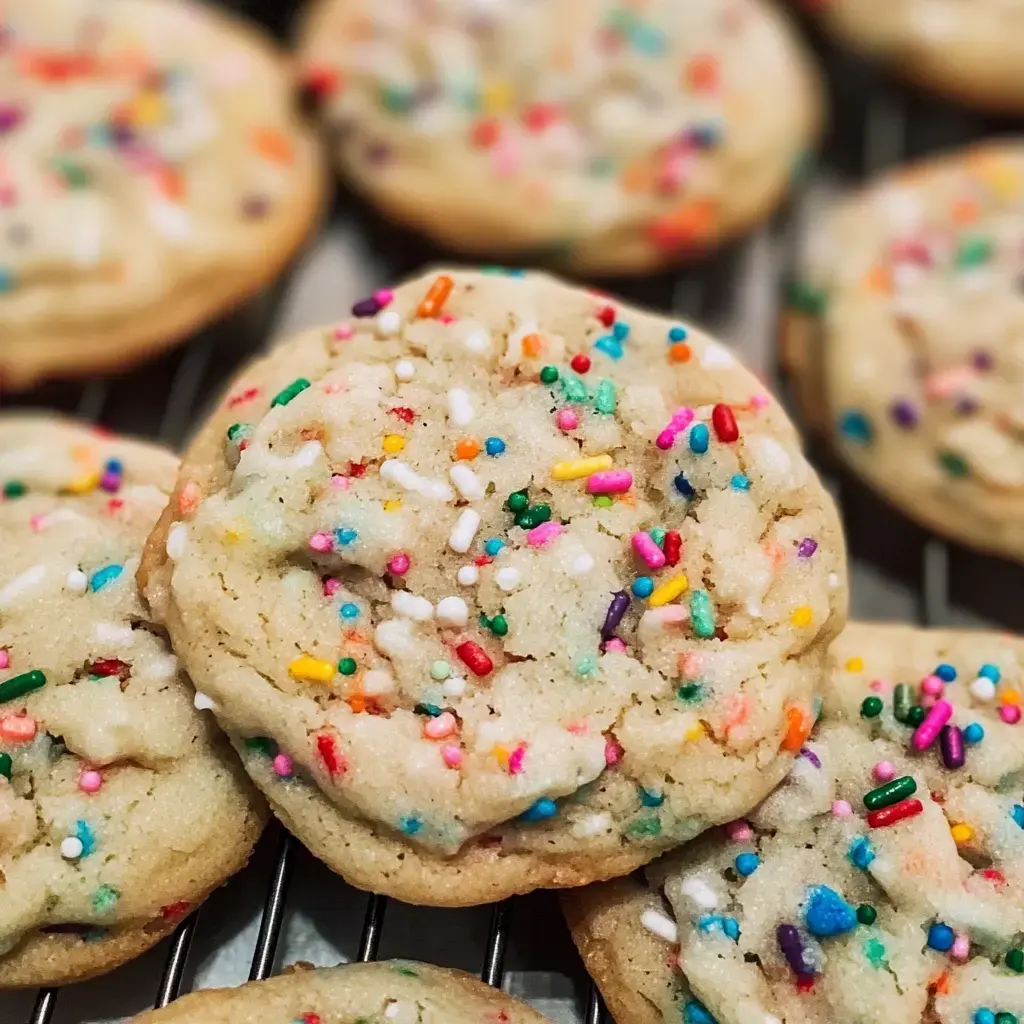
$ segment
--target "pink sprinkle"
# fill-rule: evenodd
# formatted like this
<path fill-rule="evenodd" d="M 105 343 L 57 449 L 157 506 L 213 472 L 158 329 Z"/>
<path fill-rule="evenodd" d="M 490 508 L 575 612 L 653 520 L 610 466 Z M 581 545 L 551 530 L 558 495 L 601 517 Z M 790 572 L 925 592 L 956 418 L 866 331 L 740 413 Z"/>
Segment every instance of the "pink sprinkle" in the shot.
<path fill-rule="evenodd" d="M 848 817 L 852 815 L 852 807 L 849 801 L 843 800 L 834 800 L 831 805 L 832 814 L 836 817 Z"/>
<path fill-rule="evenodd" d="M 666 560 L 663 552 L 646 532 L 637 532 L 632 537 L 632 545 L 634 550 L 650 568 L 660 568 L 665 565 Z"/>
<path fill-rule="evenodd" d="M 626 651 L 626 645 L 619 637 L 612 637 L 603 643 L 602 647 L 603 653 L 622 653 Z"/>
<path fill-rule="evenodd" d="M 554 541 L 563 531 L 562 524 L 552 519 L 528 531 L 526 537 L 528 545 L 533 548 L 542 548 Z"/>
<path fill-rule="evenodd" d="M 399 552 L 392 557 L 388 564 L 389 572 L 399 576 L 403 575 L 409 570 L 411 562 L 409 556 L 403 552 Z"/>
<path fill-rule="evenodd" d="M 382 289 L 375 292 L 373 298 L 383 307 L 393 301 L 394 296 L 393 291 L 386 289 Z"/>
<path fill-rule="evenodd" d="M 31 517 L 30 522 L 31 529 L 35 532 L 40 532 L 48 526 L 46 514 L 38 514 Z"/>
<path fill-rule="evenodd" d="M 526 751 L 526 746 L 521 744 L 514 749 L 510 754 L 508 760 L 508 770 L 510 774 L 514 775 L 522 773 Z"/>
<path fill-rule="evenodd" d="M 311 536 L 308 543 L 311 550 L 318 552 L 330 552 L 333 548 L 333 538 L 331 534 L 322 532 L 318 532 Z"/>
<path fill-rule="evenodd" d="M 354 335 L 354 329 L 350 324 L 346 323 L 338 326 L 334 329 L 333 334 L 334 339 L 339 340 L 348 340 Z"/>
<path fill-rule="evenodd" d="M 575 430 L 579 425 L 579 417 L 575 410 L 567 408 L 558 411 L 555 416 L 555 422 L 557 427 L 564 432 Z"/>
<path fill-rule="evenodd" d="M 1002 721 L 1008 724 L 1017 724 L 1021 719 L 1021 709 L 1018 705 L 1004 704 L 999 708 L 999 713 Z"/>
<path fill-rule="evenodd" d="M 453 735 L 457 730 L 457 721 L 451 712 L 445 711 L 440 715 L 429 719 L 423 726 L 423 735 L 431 739 L 441 739 Z"/>
<path fill-rule="evenodd" d="M 291 777 L 293 773 L 293 761 L 287 754 L 279 753 L 273 759 L 272 763 L 275 774 L 283 778 Z"/>
<path fill-rule="evenodd" d="M 437 318 L 443 325 L 448 325 L 455 322 L 457 318 L 452 314 L 447 312 L 442 314 Z"/>
<path fill-rule="evenodd" d="M 875 679 L 870 682 L 869 686 L 872 691 L 879 692 L 886 688 L 886 683 L 879 679 Z"/>
<path fill-rule="evenodd" d="M 100 790 L 103 782 L 102 775 L 97 770 L 86 770 L 81 773 L 79 780 L 79 787 L 83 792 L 90 793 L 94 793 Z"/>
<path fill-rule="evenodd" d="M 351 478 L 340 474 L 334 474 L 331 478 L 331 485 L 332 489 L 345 490 L 352 486 Z"/>
<path fill-rule="evenodd" d="M 963 961 L 968 958 L 970 949 L 970 942 L 968 936 L 964 933 L 957 933 L 950 951 L 950 957 L 953 959 Z"/>
<path fill-rule="evenodd" d="M 335 578 L 327 578 L 323 583 L 323 594 L 327 597 L 331 597 L 339 591 L 342 585 L 340 580 Z"/>
<path fill-rule="evenodd" d="M 685 679 L 696 679 L 703 673 L 703 658 L 701 654 L 694 652 L 690 652 L 685 655 L 682 662 L 682 673 Z"/>
<path fill-rule="evenodd" d="M 924 695 L 919 698 L 919 705 L 926 710 L 934 706 L 939 698 L 932 695 Z"/>
<path fill-rule="evenodd" d="M 626 469 L 615 469 L 596 472 L 590 475 L 587 480 L 587 494 L 615 494 L 627 492 L 632 485 L 633 479 L 632 473 Z"/>
<path fill-rule="evenodd" d="M 876 763 L 873 769 L 873 773 L 878 780 L 883 782 L 891 780 L 895 777 L 895 766 L 889 761 L 881 761 Z"/>
<path fill-rule="evenodd" d="M 567 731 L 574 735 L 585 735 L 589 733 L 589 727 L 586 721 L 576 721 L 567 724 L 565 727 Z"/>
<path fill-rule="evenodd" d="M 441 756 L 446 766 L 453 769 L 458 769 L 461 765 L 463 756 L 461 750 L 457 745 L 447 744 L 441 747 Z"/>
<path fill-rule="evenodd" d="M 752 408 L 759 410 L 768 406 L 770 402 L 770 396 L 764 393 L 757 393 L 759 394 L 751 395 L 749 403 Z"/>
<path fill-rule="evenodd" d="M 941 679 L 934 675 L 929 675 L 922 680 L 921 685 L 921 689 L 922 693 L 932 696 L 939 696 L 943 691 L 944 685 Z"/>
<path fill-rule="evenodd" d="M 0 649 L 0 670 L 7 669 L 10 664 L 10 659 L 9 652 L 5 649 Z"/>
<path fill-rule="evenodd" d="M 673 446 L 680 431 L 673 430 L 671 427 L 667 427 L 658 434 L 655 444 L 661 450 L 668 450 Z"/>
<path fill-rule="evenodd" d="M 695 415 L 693 409 L 688 407 L 679 407 L 673 414 L 670 421 L 670 426 L 679 431 L 685 430 L 693 420 Z"/>
<path fill-rule="evenodd" d="M 606 737 L 605 752 L 605 760 L 606 766 L 613 766 L 620 762 L 624 754 L 623 748 L 614 737 Z"/>
<path fill-rule="evenodd" d="M 729 822 L 724 826 L 726 833 L 730 839 L 736 842 L 744 842 L 751 839 L 753 834 L 748 822 L 742 819 L 738 819 Z"/>
<path fill-rule="evenodd" d="M 37 723 L 32 717 L 22 714 L 12 715 L 0 719 L 0 738 L 12 743 L 30 742 L 35 737 L 37 730 Z"/>
<path fill-rule="evenodd" d="M 325 394 L 329 394 L 331 395 L 340 393 L 344 391 L 344 386 L 341 382 L 335 381 L 330 381 L 332 382 L 325 383 L 322 388 Z"/>
<path fill-rule="evenodd" d="M 953 710 L 952 704 L 944 699 L 938 701 L 929 711 L 925 718 L 915 732 L 912 739 L 913 747 L 919 751 L 927 749 L 935 740 L 942 727 L 951 717 Z"/>

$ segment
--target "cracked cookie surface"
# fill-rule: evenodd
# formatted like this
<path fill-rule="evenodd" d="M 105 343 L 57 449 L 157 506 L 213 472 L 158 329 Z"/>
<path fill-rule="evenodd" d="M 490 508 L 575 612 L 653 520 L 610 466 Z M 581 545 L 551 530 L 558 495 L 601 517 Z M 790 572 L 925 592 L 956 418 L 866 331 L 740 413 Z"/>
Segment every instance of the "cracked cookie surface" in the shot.
<path fill-rule="evenodd" d="M 754 805 L 783 775 L 809 729 L 826 646 L 845 618 L 845 568 L 837 516 L 779 406 L 725 348 L 693 328 L 606 301 L 548 278 L 455 271 L 428 275 L 356 304 L 351 321 L 298 336 L 243 373 L 184 460 L 175 496 L 147 548 L 142 575 L 148 597 L 192 675 L 280 816 L 317 855 L 354 883 L 417 903 L 475 903 L 540 886 L 574 885 L 627 872 L 677 843 Z"/>

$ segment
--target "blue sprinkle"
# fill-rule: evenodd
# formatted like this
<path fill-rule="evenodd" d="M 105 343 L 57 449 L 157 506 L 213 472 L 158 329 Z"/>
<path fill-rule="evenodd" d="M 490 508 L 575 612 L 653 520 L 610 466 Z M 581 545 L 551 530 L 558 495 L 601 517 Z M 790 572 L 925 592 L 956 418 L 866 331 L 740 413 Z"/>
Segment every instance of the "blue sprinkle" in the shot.
<path fill-rule="evenodd" d="M 614 336 L 609 335 L 600 337 L 594 344 L 594 348 L 604 353 L 613 359 L 618 360 L 622 358 L 624 353 L 621 343 Z"/>
<path fill-rule="evenodd" d="M 493 537 L 484 542 L 484 553 L 493 558 L 505 547 L 505 543 L 501 538 Z"/>
<path fill-rule="evenodd" d="M 940 923 L 935 923 L 930 926 L 928 933 L 927 945 L 931 948 L 939 952 L 946 952 L 950 950 L 955 940 L 955 934 L 952 928 L 947 925 Z"/>
<path fill-rule="evenodd" d="M 749 491 L 751 484 L 749 478 L 743 474 L 735 474 L 730 480 L 730 485 L 732 489 L 739 491 Z"/>
<path fill-rule="evenodd" d="M 416 816 L 411 815 L 400 819 L 399 826 L 402 832 L 408 835 L 415 835 L 423 828 L 423 821 Z"/>
<path fill-rule="evenodd" d="M 662 34 L 652 27 L 645 25 L 636 25 L 630 34 L 630 38 L 633 45 L 639 52 L 651 55 L 660 54 L 664 49 L 664 38 Z"/>
<path fill-rule="evenodd" d="M 691 999 L 686 1002 L 683 1009 L 683 1018 L 684 1024 L 717 1024 L 716 1020 L 703 1004 L 697 1000 Z"/>
<path fill-rule="evenodd" d="M 720 931 L 733 941 L 737 941 L 740 933 L 738 922 L 735 918 L 718 915 L 702 915 L 697 922 L 698 927 L 703 933 L 708 933 Z"/>
<path fill-rule="evenodd" d="M 90 587 L 93 592 L 97 592 L 105 586 L 118 578 L 123 573 L 123 566 L 115 564 L 109 565 L 97 571 L 92 577 L 90 581 Z"/>
<path fill-rule="evenodd" d="M 955 667 L 947 663 L 941 663 L 936 668 L 934 674 L 947 683 L 953 682 L 957 677 L 957 673 Z"/>
<path fill-rule="evenodd" d="M 354 541 L 358 537 L 358 533 L 355 529 L 349 528 L 342 528 L 335 531 L 335 536 L 339 545 L 346 546 Z"/>
<path fill-rule="evenodd" d="M 830 887 L 822 885 L 810 887 L 808 899 L 804 908 L 804 921 L 809 932 L 816 937 L 831 937 L 851 931 L 858 925 L 855 909 Z"/>
<path fill-rule="evenodd" d="M 972 1020 L 972 1024 L 995 1024 L 995 1015 L 993 1011 L 987 1008 L 979 1008 L 974 1014 Z"/>
<path fill-rule="evenodd" d="M 839 422 L 839 430 L 845 439 L 859 445 L 869 445 L 873 439 L 873 428 L 870 421 L 865 414 L 857 411 L 848 411 L 841 415 Z"/>
<path fill-rule="evenodd" d="M 75 827 L 75 837 L 82 843 L 82 858 L 87 857 L 95 851 L 95 836 L 92 830 L 86 821 L 77 819 Z"/>
<path fill-rule="evenodd" d="M 664 794 L 652 792 L 640 787 L 640 800 L 644 807 L 658 807 L 662 805 L 665 799 Z"/>
<path fill-rule="evenodd" d="M 613 327 L 613 334 L 616 340 L 623 341 L 627 339 L 630 332 L 630 328 L 628 324 L 619 320 Z"/>
<path fill-rule="evenodd" d="M 340 607 L 340 616 L 345 619 L 353 619 L 358 617 L 360 613 L 357 605 L 348 601 Z"/>
<path fill-rule="evenodd" d="M 756 871 L 760 864 L 759 856 L 756 853 L 749 852 L 738 855 L 735 859 L 735 867 L 738 873 L 743 877 L 747 877 Z"/>
<path fill-rule="evenodd" d="M 998 667 L 990 663 L 986 663 L 978 670 L 978 675 L 989 679 L 994 683 L 998 684 L 1001 679 L 1001 673 Z"/>
<path fill-rule="evenodd" d="M 0 268 L 0 293 L 12 290 L 14 285 L 13 277 L 10 271 L 4 268 Z"/>
<path fill-rule="evenodd" d="M 708 428 L 705 424 L 699 423 L 690 428 L 688 443 L 691 451 L 696 454 L 703 454 L 707 452 L 709 444 L 709 432 Z"/>
<path fill-rule="evenodd" d="M 984 728 L 978 723 L 970 723 L 963 729 L 963 738 L 966 743 L 971 744 L 975 744 L 981 741 L 984 737 Z"/>
<path fill-rule="evenodd" d="M 503 453 L 506 449 L 506 444 L 501 438 L 492 436 L 487 438 L 485 442 L 485 448 L 487 455 L 495 457 Z"/>
<path fill-rule="evenodd" d="M 123 475 L 123 463 L 118 459 L 109 459 L 105 465 L 105 472 L 118 475 Z"/>
<path fill-rule="evenodd" d="M 673 482 L 676 490 L 682 495 L 687 498 L 692 498 L 696 492 L 683 473 L 680 473 L 674 477 Z"/>
<path fill-rule="evenodd" d="M 632 584 L 631 589 L 634 596 L 643 599 L 649 597 L 655 587 L 653 581 L 650 577 L 644 576 L 639 576 Z"/>
<path fill-rule="evenodd" d="M 875 858 L 876 854 L 869 839 L 863 835 L 852 840 L 848 849 L 848 859 L 857 867 L 866 871 L 868 867 Z"/>
<path fill-rule="evenodd" d="M 1024 829 L 1024 805 L 1016 804 L 1011 807 L 1010 815 L 1014 822 L 1022 829 Z"/>
<path fill-rule="evenodd" d="M 680 325 L 676 325 L 669 329 L 668 336 L 668 342 L 671 344 L 677 343 L 685 340 L 688 335 L 686 328 Z"/>
<path fill-rule="evenodd" d="M 552 799 L 545 797 L 537 800 L 520 816 L 521 820 L 530 822 L 544 820 L 553 817 L 557 812 L 557 806 Z"/>

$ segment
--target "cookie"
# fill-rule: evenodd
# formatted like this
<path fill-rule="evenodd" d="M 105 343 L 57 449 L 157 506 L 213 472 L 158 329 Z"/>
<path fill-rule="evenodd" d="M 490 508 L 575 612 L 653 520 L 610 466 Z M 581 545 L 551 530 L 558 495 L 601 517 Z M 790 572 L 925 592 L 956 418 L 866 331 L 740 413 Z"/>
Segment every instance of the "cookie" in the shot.
<path fill-rule="evenodd" d="M 384 1024 L 474 1024 L 550 1024 L 547 1019 L 528 1005 L 462 971 L 402 960 L 397 960 L 317 969 L 297 965 L 288 974 L 234 988 L 202 991 L 185 996 L 165 1008 L 140 1015 L 131 1024 L 236 1024 L 240 1021 L 259 1021 L 263 1024 Z"/>
<path fill-rule="evenodd" d="M 792 1022 L 824 1024 L 1009 1024 L 1024 1016 L 1024 728 L 1020 722 L 1024 667 L 1024 640 L 995 633 L 921 629 L 895 625 L 853 624 L 832 646 L 821 718 L 787 780 L 748 817 L 705 836 L 647 868 L 647 888 L 630 878 L 563 896 L 574 938 L 619 1024 Z"/>
<path fill-rule="evenodd" d="M 336 160 L 345 177 L 389 218 L 424 234 L 451 251 L 524 262 L 542 261 L 590 274 L 638 274 L 705 255 L 768 216 L 785 194 L 796 166 L 816 134 L 820 104 L 818 81 L 786 16 L 758 0 L 664 0 L 629 6 L 605 0 L 534 0 L 530 2 L 376 3 L 369 0 L 319 0 L 306 19 L 300 46 L 306 92 L 327 127 Z"/>
<path fill-rule="evenodd" d="M 356 303 L 350 322 L 305 333 L 242 373 L 185 458 L 175 495 L 146 549 L 141 576 L 155 612 L 276 812 L 313 852 L 355 885 L 418 904 L 473 905 L 542 886 L 567 886 L 626 873 L 669 847 L 752 806 L 782 778 L 808 729 L 827 644 L 845 618 L 845 565 L 837 516 L 780 408 L 725 348 L 695 329 L 595 297 L 545 276 L 450 271 L 428 275 Z"/>
<path fill-rule="evenodd" d="M 907 81 L 953 101 L 992 112 L 1012 114 L 1024 111 L 1024 84 L 1019 66 L 1024 58 L 1024 23 L 1017 5 L 994 0 L 965 6 L 951 5 L 939 0 L 913 0 L 889 5 L 879 0 L 844 0 L 832 3 L 807 0 L 801 5 L 807 7 L 825 31 L 843 45 L 880 62 Z"/>
<path fill-rule="evenodd" d="M 1020 341 L 1024 327 L 1021 281 L 1024 259 L 1024 146 L 1013 142 L 988 144 L 889 174 L 843 203 L 810 239 L 783 327 L 783 351 L 810 421 L 824 431 L 843 460 L 871 486 L 910 517 L 954 541 L 1009 558 L 1024 560 L 1024 361 Z"/>
<path fill-rule="evenodd" d="M 175 477 L 176 459 L 161 448 L 106 436 L 70 421 L 33 416 L 0 417 L 0 836 L 0 988 L 57 985 L 103 973 L 140 954 L 163 937 L 212 890 L 245 864 L 262 827 L 263 807 L 226 741 L 193 707 L 194 691 L 159 630 L 152 624 L 133 579 L 144 540 L 164 505 Z"/>
<path fill-rule="evenodd" d="M 42 376 L 118 368 L 178 341 L 258 292 L 281 273 L 317 219 L 326 189 L 318 144 L 293 110 L 291 66 L 255 28 L 211 7 L 177 0 L 10 0 L 0 17 L 0 79 L 3 83 L 0 128 L 0 387 L 23 387 Z"/>

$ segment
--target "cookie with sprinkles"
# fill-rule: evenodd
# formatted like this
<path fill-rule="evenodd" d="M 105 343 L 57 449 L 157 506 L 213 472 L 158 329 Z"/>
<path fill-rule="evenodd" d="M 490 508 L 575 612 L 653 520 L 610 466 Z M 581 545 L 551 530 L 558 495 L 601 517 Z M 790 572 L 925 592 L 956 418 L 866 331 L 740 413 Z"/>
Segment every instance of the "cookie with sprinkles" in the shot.
<path fill-rule="evenodd" d="M 566 0 L 418 2 L 414 0 L 319 0 L 308 15 L 301 45 L 305 90 L 330 132 L 336 161 L 346 178 L 387 216 L 455 252 L 530 262 L 541 260 L 579 272 L 634 274 L 700 257 L 767 217 L 778 204 L 816 131 L 820 108 L 818 82 L 784 13 L 758 0 Z"/>
<path fill-rule="evenodd" d="M 995 633 L 922 629 L 896 625 L 851 624 L 832 646 L 821 717 L 789 776 L 754 812 L 647 867 L 647 886 L 627 878 L 567 894 L 563 899 L 574 937 L 618 1024 L 780 1024 L 1015 1024 L 1024 1017 L 1024 744 L 1020 712 L 1024 682 L 1024 640 Z"/>
<path fill-rule="evenodd" d="M 843 460 L 876 491 L 926 527 L 962 544 L 1017 560 L 1024 560 L 1024 384 L 1022 274 L 1024 270 L 1024 146 L 1013 142 L 989 143 L 888 174 L 845 202 L 810 235 L 783 325 L 782 348 L 808 419 L 828 436 Z"/>
<path fill-rule="evenodd" d="M 958 103 L 1009 115 L 1024 112 L 1024 83 L 1019 70 L 1024 57 L 1024 13 L 1014 0 L 986 0 L 968 5 L 949 4 L 941 0 L 904 0 L 895 4 L 877 0 L 797 0 L 836 41 L 878 62 L 910 83 Z"/>
<path fill-rule="evenodd" d="M 575 885 L 628 872 L 669 847 L 752 807 L 783 777 L 811 724 L 826 648 L 845 616 L 845 565 L 837 516 L 779 406 L 724 347 L 694 328 L 599 298 L 542 274 L 436 272 L 357 302 L 351 320 L 292 339 L 240 376 L 185 458 L 175 496 L 147 547 L 142 579 L 155 611 L 279 816 L 320 858 L 355 884 L 415 903 L 474 904 L 538 887 Z"/>
<path fill-rule="evenodd" d="M 262 828 L 264 807 L 214 723 L 195 709 L 202 704 L 146 609 L 134 580 L 143 542 L 167 500 L 178 463 L 168 451 L 149 445 L 111 437 L 57 417 L 0 417 L 0 902 L 0 988 L 55 985 L 97 975 L 136 957 L 164 937 L 219 884 L 244 865 Z"/>
<path fill-rule="evenodd" d="M 208 6 L 177 0 L 9 0 L 0 19 L 0 387 L 23 387 L 44 376 L 117 368 L 178 341 L 254 295 L 281 273 L 319 216 L 325 185 L 318 144 L 294 110 L 290 64 L 256 28 Z"/>
<path fill-rule="evenodd" d="M 464 972 L 405 960 L 394 960 L 316 969 L 296 965 L 287 974 L 231 989 L 207 990 L 187 995 L 164 1008 L 135 1017 L 131 1024 L 238 1024 L 242 1021 L 264 1024 L 466 1024 L 551 1024 L 547 1019 L 530 1006 Z"/>

